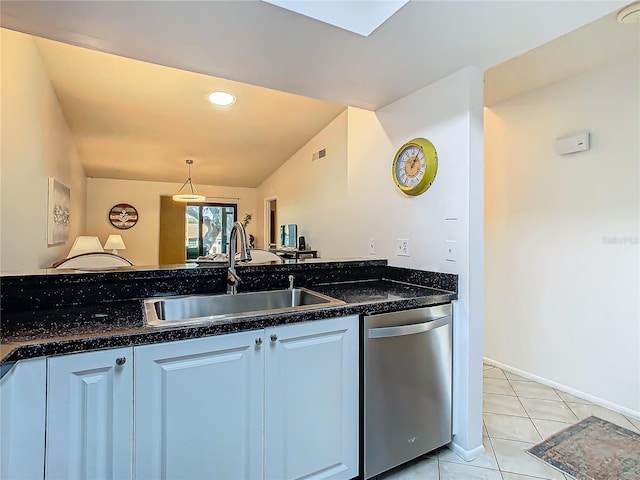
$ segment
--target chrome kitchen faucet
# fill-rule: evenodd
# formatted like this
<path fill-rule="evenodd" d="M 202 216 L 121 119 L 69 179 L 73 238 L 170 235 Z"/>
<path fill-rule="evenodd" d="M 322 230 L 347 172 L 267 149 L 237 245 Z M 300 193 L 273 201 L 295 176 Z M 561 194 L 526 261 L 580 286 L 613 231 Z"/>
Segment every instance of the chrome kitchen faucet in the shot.
<path fill-rule="evenodd" d="M 228 286 L 227 291 L 228 294 L 237 294 L 237 286 L 241 280 L 235 270 L 236 242 L 238 231 L 240 232 L 240 249 L 238 262 L 246 262 L 251 261 L 251 257 L 249 248 L 247 242 L 246 232 L 242 224 L 238 221 L 235 221 L 232 227 L 229 238 L 229 263 L 227 279 Z"/>

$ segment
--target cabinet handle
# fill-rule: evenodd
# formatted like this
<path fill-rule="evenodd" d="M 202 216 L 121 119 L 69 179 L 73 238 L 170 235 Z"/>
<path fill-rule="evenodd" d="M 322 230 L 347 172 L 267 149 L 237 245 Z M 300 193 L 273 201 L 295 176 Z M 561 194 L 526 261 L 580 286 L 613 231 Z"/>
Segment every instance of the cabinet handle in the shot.
<path fill-rule="evenodd" d="M 115 362 L 117 366 L 121 366 L 125 364 L 126 362 L 126 357 L 122 356 L 124 357 L 118 357 Z"/>
<path fill-rule="evenodd" d="M 276 334 L 271 334 L 270 338 L 272 342 L 278 341 L 277 340 L 278 338 Z"/>
<path fill-rule="evenodd" d="M 260 346 L 261 345 L 263 341 L 261 337 L 257 337 L 255 340 L 255 342 L 256 346 Z"/>

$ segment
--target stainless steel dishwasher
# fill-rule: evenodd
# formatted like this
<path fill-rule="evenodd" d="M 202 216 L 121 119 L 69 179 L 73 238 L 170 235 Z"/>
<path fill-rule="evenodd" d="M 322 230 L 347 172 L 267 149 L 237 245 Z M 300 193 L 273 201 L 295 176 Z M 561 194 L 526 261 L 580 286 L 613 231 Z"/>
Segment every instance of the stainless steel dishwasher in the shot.
<path fill-rule="evenodd" d="M 364 479 L 370 478 L 450 442 L 452 433 L 452 304 L 436 306 L 364 317 L 363 352 L 364 392 L 363 407 Z"/>

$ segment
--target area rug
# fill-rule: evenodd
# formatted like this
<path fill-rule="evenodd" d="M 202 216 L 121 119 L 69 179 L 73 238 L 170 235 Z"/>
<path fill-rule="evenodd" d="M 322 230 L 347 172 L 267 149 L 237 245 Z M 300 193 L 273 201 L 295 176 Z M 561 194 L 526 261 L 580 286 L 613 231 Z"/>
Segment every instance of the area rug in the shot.
<path fill-rule="evenodd" d="M 597 417 L 591 416 L 553 435 L 542 442 L 527 450 L 531 454 L 579 480 L 640 480 L 640 434 L 634 432 Z"/>

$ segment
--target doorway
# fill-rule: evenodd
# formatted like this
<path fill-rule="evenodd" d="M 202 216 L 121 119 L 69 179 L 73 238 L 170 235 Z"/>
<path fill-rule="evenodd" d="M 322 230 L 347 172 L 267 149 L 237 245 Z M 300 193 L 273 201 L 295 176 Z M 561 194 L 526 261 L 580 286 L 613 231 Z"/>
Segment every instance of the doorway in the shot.
<path fill-rule="evenodd" d="M 278 226 L 277 221 L 277 198 L 270 198 L 265 200 L 265 248 L 277 248 L 277 242 Z"/>

